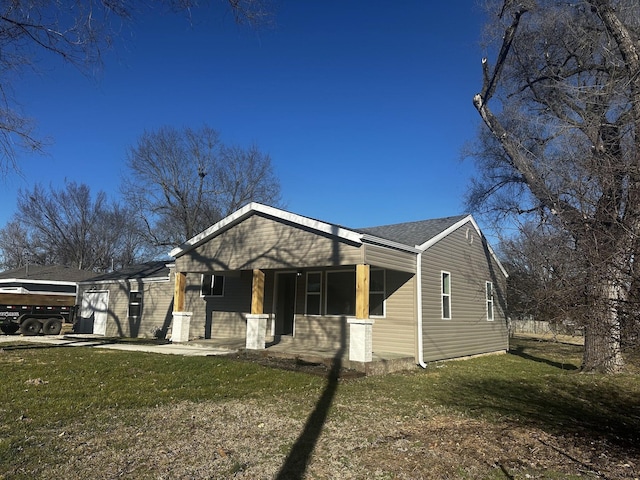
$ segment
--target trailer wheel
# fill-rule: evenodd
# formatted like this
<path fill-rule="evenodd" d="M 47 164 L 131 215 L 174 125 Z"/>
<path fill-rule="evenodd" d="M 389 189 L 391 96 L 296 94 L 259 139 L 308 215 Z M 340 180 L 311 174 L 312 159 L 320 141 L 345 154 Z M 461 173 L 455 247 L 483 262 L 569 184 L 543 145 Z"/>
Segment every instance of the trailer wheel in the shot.
<path fill-rule="evenodd" d="M 18 324 L 14 323 L 8 323 L 10 324 L 5 324 L 1 326 L 0 325 L 0 329 L 3 333 L 11 335 L 15 333 L 19 330 L 20 326 Z"/>
<path fill-rule="evenodd" d="M 20 326 L 20 330 L 23 335 L 30 336 L 36 335 L 41 331 L 42 326 L 41 322 L 34 318 L 28 318 L 23 321 Z"/>
<path fill-rule="evenodd" d="M 45 335 L 57 335 L 61 332 L 62 324 L 60 320 L 53 318 L 45 321 L 42 327 L 42 330 Z"/>

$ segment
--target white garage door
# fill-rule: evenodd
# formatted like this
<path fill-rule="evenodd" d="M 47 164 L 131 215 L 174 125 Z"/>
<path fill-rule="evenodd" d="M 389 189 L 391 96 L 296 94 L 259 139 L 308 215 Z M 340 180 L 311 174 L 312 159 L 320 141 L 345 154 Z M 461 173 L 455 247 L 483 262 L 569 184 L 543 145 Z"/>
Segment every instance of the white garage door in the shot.
<path fill-rule="evenodd" d="M 108 308 L 109 292 L 107 291 L 91 291 L 83 293 L 80 314 L 82 321 L 93 325 L 92 333 L 100 335 L 106 335 L 106 328 Z"/>

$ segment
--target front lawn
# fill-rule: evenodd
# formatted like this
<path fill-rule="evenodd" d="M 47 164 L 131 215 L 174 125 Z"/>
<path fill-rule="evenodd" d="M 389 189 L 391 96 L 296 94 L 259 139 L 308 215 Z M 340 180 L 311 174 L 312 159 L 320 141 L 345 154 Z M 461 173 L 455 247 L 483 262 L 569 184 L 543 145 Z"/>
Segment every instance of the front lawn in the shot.
<path fill-rule="evenodd" d="M 640 379 L 635 373 L 610 377 L 579 374 L 580 347 L 517 338 L 510 354 L 433 364 L 426 369 L 384 376 L 342 380 L 271 368 L 231 358 L 173 356 L 78 347 L 57 347 L 0 343 L 0 479 L 85 479 L 130 478 L 139 479 L 238 478 L 414 479 L 461 478 L 640 478 Z"/>

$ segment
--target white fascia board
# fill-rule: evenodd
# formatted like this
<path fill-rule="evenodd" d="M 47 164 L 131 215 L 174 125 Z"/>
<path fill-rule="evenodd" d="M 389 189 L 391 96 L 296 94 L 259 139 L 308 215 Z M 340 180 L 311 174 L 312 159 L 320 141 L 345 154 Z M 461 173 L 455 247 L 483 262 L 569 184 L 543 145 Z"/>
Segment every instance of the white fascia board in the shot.
<path fill-rule="evenodd" d="M 214 236 L 221 231 L 239 222 L 253 213 L 258 212 L 285 221 L 312 229 L 320 232 L 339 237 L 358 244 L 362 243 L 361 235 L 350 230 L 279 209 L 254 202 L 252 202 L 226 217 L 199 234 L 195 236 L 180 246 L 173 249 L 168 255 L 174 258 L 203 243 Z"/>
<path fill-rule="evenodd" d="M 7 279 L 0 279 L 0 287 L 6 283 L 13 283 L 36 284 L 60 285 L 71 286 L 76 286 L 78 282 L 65 281 L 45 280 L 22 279 L 20 278 L 11 278 Z"/>
<path fill-rule="evenodd" d="M 170 279 L 168 275 L 163 277 L 153 277 L 138 279 L 140 278 L 118 279 L 109 280 L 91 281 L 85 281 L 80 283 L 79 286 L 97 285 L 116 284 L 139 283 L 156 283 L 169 282 Z"/>
<path fill-rule="evenodd" d="M 45 295 L 50 296 L 48 295 L 59 296 L 76 296 L 76 292 L 65 292 L 43 291 L 32 291 L 24 289 L 24 291 L 20 291 L 0 290 L 0 294 L 21 295 L 33 295 L 38 296 Z M 74 284 L 74 286 L 78 286 Z"/>
<path fill-rule="evenodd" d="M 418 253 L 423 251 L 417 247 L 413 247 L 396 242 L 392 241 L 368 234 L 362 234 L 362 241 L 372 244 L 376 244 L 382 246 L 404 251 L 412 253 Z"/>
<path fill-rule="evenodd" d="M 484 238 L 484 236 L 479 227 L 471 215 L 469 215 L 462 219 L 442 232 L 421 245 L 415 246 L 423 252 L 444 238 L 468 222 L 471 223 L 479 237 Z M 505 277 L 508 278 L 508 273 L 499 260 L 493 249 L 491 247 L 488 242 L 485 241 L 490 254 L 498 266 Z"/>

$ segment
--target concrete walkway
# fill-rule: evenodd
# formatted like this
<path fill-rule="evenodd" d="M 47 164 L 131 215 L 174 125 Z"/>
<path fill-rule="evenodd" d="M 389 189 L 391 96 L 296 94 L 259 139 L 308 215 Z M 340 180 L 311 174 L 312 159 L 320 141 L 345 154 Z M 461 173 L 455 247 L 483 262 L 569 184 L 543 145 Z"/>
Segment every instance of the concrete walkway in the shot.
<path fill-rule="evenodd" d="M 4 346 L 19 343 L 28 343 L 66 347 L 91 347 L 117 350 L 179 355 L 188 356 L 206 356 L 225 355 L 236 352 L 236 350 L 224 348 L 191 344 L 174 344 L 170 343 L 158 345 L 134 342 L 129 343 L 119 342 L 97 335 L 82 334 L 82 335 L 67 334 L 54 336 L 50 335 L 44 336 L 0 335 L 0 350 Z"/>
<path fill-rule="evenodd" d="M 189 356 L 213 356 L 234 354 L 244 349 L 245 338 L 218 340 L 194 340 L 186 344 L 181 343 L 151 344 L 140 341 L 123 341 L 119 339 L 90 334 L 67 334 L 54 335 L 40 335 L 32 336 L 0 334 L 0 348 L 25 348 L 10 345 L 20 343 L 32 343 L 36 349 L 37 345 L 67 347 L 91 347 L 117 350 Z M 331 366 L 338 353 L 337 348 L 321 348 L 297 343 L 289 339 L 272 344 L 268 344 L 266 350 L 256 350 L 251 352 L 269 357 L 287 358 L 305 362 L 323 364 Z M 414 359 L 405 355 L 381 352 L 373 352 L 373 362 L 366 363 L 350 361 L 346 352 L 342 356 L 342 364 L 344 368 L 361 372 L 367 375 L 378 375 L 416 368 Z"/>

